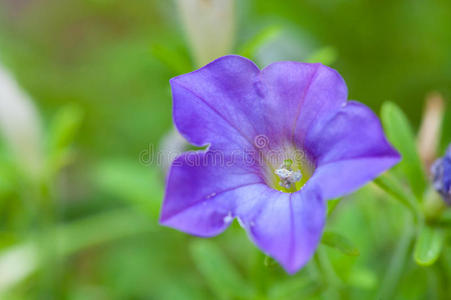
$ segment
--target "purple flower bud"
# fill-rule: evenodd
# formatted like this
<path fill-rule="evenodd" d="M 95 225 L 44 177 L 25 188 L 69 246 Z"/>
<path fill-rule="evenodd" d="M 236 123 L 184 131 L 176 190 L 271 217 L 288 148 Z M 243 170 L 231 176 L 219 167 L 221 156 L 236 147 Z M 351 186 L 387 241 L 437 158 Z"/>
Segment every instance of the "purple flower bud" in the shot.
<path fill-rule="evenodd" d="M 433 185 L 436 190 L 450 206 L 451 204 L 451 144 L 443 157 L 438 159 L 437 159 L 431 167 L 431 171 L 433 179 Z"/>

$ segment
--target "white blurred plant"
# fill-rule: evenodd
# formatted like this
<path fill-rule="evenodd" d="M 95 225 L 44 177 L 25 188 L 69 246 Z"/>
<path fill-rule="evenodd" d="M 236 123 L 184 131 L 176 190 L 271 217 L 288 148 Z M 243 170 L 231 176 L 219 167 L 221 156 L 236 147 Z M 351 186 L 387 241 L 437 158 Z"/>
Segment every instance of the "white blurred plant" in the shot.
<path fill-rule="evenodd" d="M 43 166 L 43 150 L 42 148 L 43 136 L 40 117 L 32 101 L 19 86 L 10 73 L 0 64 L 0 135 L 5 138 L 10 148 L 25 172 L 32 176 L 39 174 Z"/>
<path fill-rule="evenodd" d="M 162 158 L 160 162 L 160 166 L 165 174 L 169 168 L 172 162 L 177 156 L 186 151 L 188 144 L 182 135 L 174 128 L 165 134 L 160 141 L 159 150 L 162 155 Z"/>
<path fill-rule="evenodd" d="M 183 26 L 187 34 L 190 46 L 194 57 L 198 66 L 202 66 L 219 57 L 230 53 L 233 47 L 234 40 L 235 20 L 235 0 L 177 0 Z"/>
<path fill-rule="evenodd" d="M 441 94 L 437 92 L 432 92 L 427 96 L 422 120 L 417 139 L 417 145 L 420 157 L 426 170 L 429 170 L 433 162 L 437 157 L 437 152 L 440 140 L 441 134 L 442 121 L 444 116 L 445 106 L 445 102 Z"/>
<path fill-rule="evenodd" d="M 28 243 L 26 244 L 14 246 L 0 253 L 0 298 L 4 299 L 5 295 L 12 287 L 32 273 L 37 268 L 37 248 L 33 245 Z"/>

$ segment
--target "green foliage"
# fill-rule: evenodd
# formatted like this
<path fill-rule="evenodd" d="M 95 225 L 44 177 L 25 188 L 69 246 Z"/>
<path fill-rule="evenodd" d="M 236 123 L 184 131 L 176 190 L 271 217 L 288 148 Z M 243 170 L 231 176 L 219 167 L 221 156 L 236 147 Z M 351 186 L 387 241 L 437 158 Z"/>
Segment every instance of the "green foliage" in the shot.
<path fill-rule="evenodd" d="M 336 49 L 332 47 L 328 46 L 321 48 L 313 53 L 306 61 L 306 62 L 313 63 L 321 63 L 325 65 L 329 65 L 333 64 L 336 60 L 338 56 Z"/>
<path fill-rule="evenodd" d="M 419 265 L 426 266 L 432 265 L 438 258 L 442 250 L 443 244 L 444 244 L 445 234 L 441 228 L 435 228 L 430 226 L 426 224 L 422 228 L 419 233 L 415 246 L 414 255 L 415 260 Z"/>
<path fill-rule="evenodd" d="M 190 248 L 191 254 L 196 265 L 211 289 L 215 294 L 215 298 L 221 299 L 225 299 L 232 297 L 247 299 L 251 298 L 254 293 L 251 289 L 222 252 L 214 243 L 206 240 L 199 240 L 191 243 Z"/>
<path fill-rule="evenodd" d="M 394 198 L 411 210 L 416 218 L 418 214 L 418 206 L 413 194 L 411 194 L 411 191 L 406 188 L 399 180 L 389 172 L 385 173 L 374 180 L 374 183 L 389 194 Z"/>
<path fill-rule="evenodd" d="M 264 44 L 268 42 L 278 35 L 280 34 L 281 30 L 280 26 L 274 25 L 266 28 L 261 31 L 253 37 L 247 41 L 244 45 L 241 46 L 241 50 L 238 51 L 238 54 L 245 57 L 254 58 L 258 49 Z"/>
<path fill-rule="evenodd" d="M 318 289 L 318 283 L 314 282 L 311 278 L 307 277 L 295 277 L 291 278 L 288 278 L 282 281 L 276 283 L 269 288 L 268 293 L 268 299 L 298 299 L 302 297 L 308 297 L 310 292 L 315 289 Z"/>
<path fill-rule="evenodd" d="M 451 262 L 450 234 L 451 209 L 442 207 L 432 216 L 425 216 L 425 191 L 429 184 L 415 149 L 415 130 L 418 126 L 425 95 L 434 89 L 440 91 L 447 100 L 450 96 L 451 40 L 449 36 L 451 3 L 446 1 L 416 1 L 407 5 L 402 1 L 256 1 L 236 1 L 236 53 L 253 59 L 262 66 L 270 61 L 293 59 L 330 65 L 341 73 L 347 82 L 350 97 L 377 109 L 384 99 L 396 99 L 397 103 L 383 103 L 381 117 L 389 139 L 404 158 L 399 165 L 375 180 L 376 185 L 369 185 L 351 196 L 328 201 L 326 232 L 315 256 L 297 275 L 287 275 L 275 260 L 261 253 L 235 223 L 224 234 L 211 240 L 192 237 L 158 225 L 166 175 L 157 163 L 144 165 L 138 155 L 151 144 L 157 148 L 163 136 L 172 126 L 169 78 L 194 69 L 174 1 L 67 0 L 63 1 L 17 1 L 9 0 L 0 3 L 0 52 L 2 63 L 10 69 L 20 85 L 35 102 L 45 126 L 45 171 L 34 179 L 25 175 L 4 140 L 0 137 L 0 299 L 18 299 L 268 299 L 448 299 L 450 294 Z M 451 120 L 448 105 L 443 130 L 442 147 L 449 142 Z"/>
<path fill-rule="evenodd" d="M 400 153 L 402 157 L 402 161 L 399 163 L 399 167 L 402 171 L 403 175 L 407 178 L 409 185 L 418 199 L 421 200 L 426 188 L 426 178 L 417 151 L 414 134 L 406 116 L 404 114 L 396 104 L 389 102 L 383 104 L 381 112 L 381 118 L 389 140 Z"/>
<path fill-rule="evenodd" d="M 186 73 L 192 71 L 193 67 L 188 58 L 187 55 L 183 56 L 184 55 L 175 49 L 169 48 L 163 44 L 153 44 L 150 49 L 151 54 L 154 58 L 158 60 L 174 72 L 174 74 L 181 74 Z"/>
<path fill-rule="evenodd" d="M 144 213 L 156 220 L 158 218 L 161 201 L 163 195 L 163 188 L 161 174 L 161 170 L 156 168 L 148 168 L 143 165 L 139 165 L 134 160 L 115 159 L 111 159 L 100 163 L 94 173 L 94 179 L 97 183 L 100 189 L 104 190 L 108 195 L 120 197 Z"/>
<path fill-rule="evenodd" d="M 342 235 L 338 233 L 327 231 L 323 233 L 323 234 L 321 242 L 326 245 L 330 247 L 334 248 L 342 252 L 343 254 L 351 256 L 356 256 L 361 255 L 359 251 L 347 238 Z"/>
<path fill-rule="evenodd" d="M 49 169 L 50 167 L 51 172 L 56 172 L 70 160 L 70 146 L 73 142 L 81 126 L 82 120 L 82 113 L 81 108 L 75 105 L 67 105 L 58 111 L 52 122 L 49 130 L 48 145 Z"/>
<path fill-rule="evenodd" d="M 82 118 L 82 113 L 80 108 L 76 106 L 66 106 L 61 109 L 55 116 L 50 129 L 49 146 L 50 152 L 57 155 L 57 154 L 62 151 L 66 148 L 73 142 L 74 138 L 80 127 Z"/>

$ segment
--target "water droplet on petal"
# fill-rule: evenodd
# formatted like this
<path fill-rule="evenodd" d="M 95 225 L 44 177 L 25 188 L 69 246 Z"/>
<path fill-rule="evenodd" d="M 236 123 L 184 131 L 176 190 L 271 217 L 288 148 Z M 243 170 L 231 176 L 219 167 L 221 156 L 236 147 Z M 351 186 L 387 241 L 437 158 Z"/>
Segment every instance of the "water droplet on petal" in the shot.
<path fill-rule="evenodd" d="M 228 214 L 228 216 L 227 214 L 224 218 L 224 223 L 230 223 L 233 219 L 233 217 L 230 211 Z"/>

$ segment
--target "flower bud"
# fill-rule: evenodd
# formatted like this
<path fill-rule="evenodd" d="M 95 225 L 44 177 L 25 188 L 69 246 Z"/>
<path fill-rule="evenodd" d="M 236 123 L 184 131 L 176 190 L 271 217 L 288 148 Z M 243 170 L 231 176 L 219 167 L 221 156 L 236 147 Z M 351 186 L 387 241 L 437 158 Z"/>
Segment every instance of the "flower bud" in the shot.
<path fill-rule="evenodd" d="M 441 126 L 444 114 L 444 106 L 445 106 L 443 98 L 440 93 L 434 92 L 427 95 L 426 103 L 420 128 L 418 135 L 418 139 L 417 144 L 420 157 L 427 170 L 429 169 L 434 160 L 437 156 L 436 152 L 439 142 L 441 134 Z"/>
<path fill-rule="evenodd" d="M 431 168 L 431 172 L 433 179 L 433 184 L 435 189 L 450 206 L 451 204 L 451 144 L 445 153 L 444 157 L 437 159 L 434 163 Z"/>

